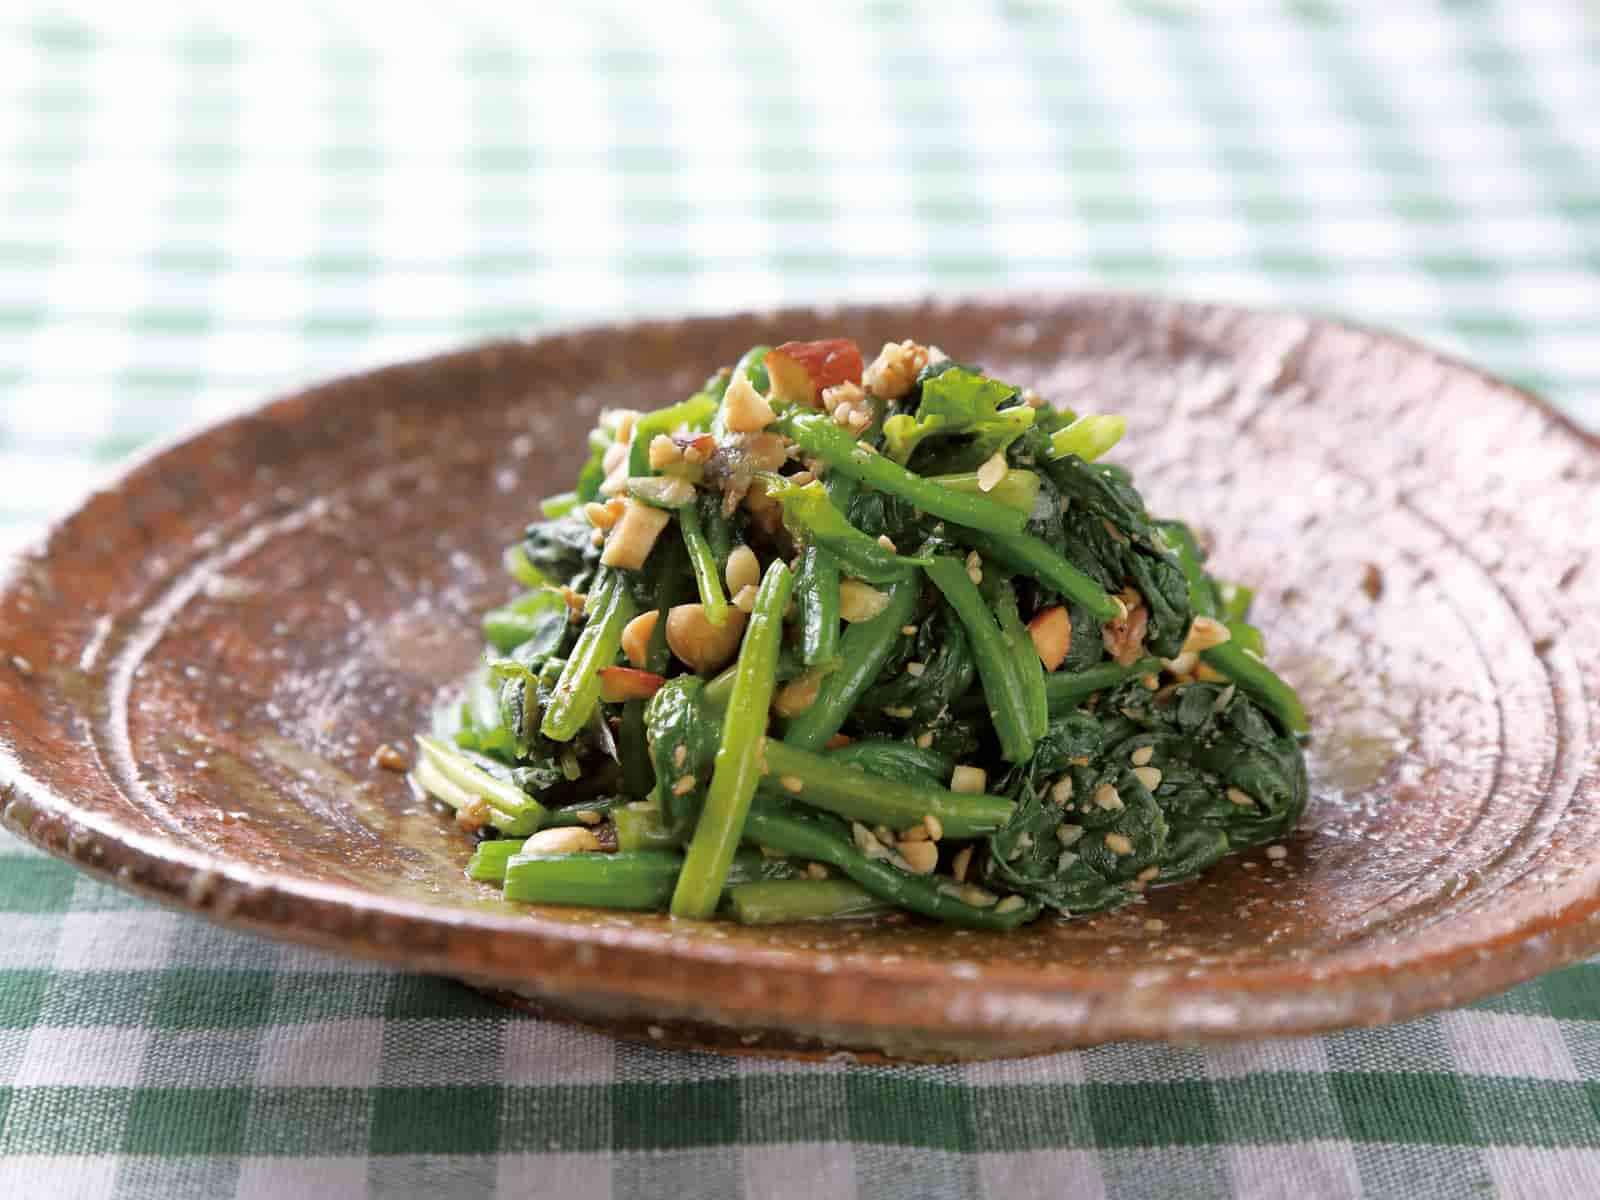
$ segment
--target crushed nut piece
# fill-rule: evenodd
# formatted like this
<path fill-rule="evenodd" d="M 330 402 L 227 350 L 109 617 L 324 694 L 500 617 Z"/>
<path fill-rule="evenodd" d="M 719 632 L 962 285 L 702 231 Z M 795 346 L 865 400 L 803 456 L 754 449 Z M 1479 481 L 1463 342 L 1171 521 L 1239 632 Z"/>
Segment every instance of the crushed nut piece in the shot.
<path fill-rule="evenodd" d="M 898 344 L 886 342 L 878 355 L 863 373 L 863 381 L 867 390 L 877 397 L 890 400 L 901 398 L 911 391 L 917 376 L 928 361 L 928 349 L 908 339 Z"/>
<path fill-rule="evenodd" d="M 967 846 L 957 853 L 952 861 L 951 868 L 953 877 L 958 881 L 964 882 L 972 859 L 973 851 L 972 846 Z"/>
<path fill-rule="evenodd" d="M 374 751 L 370 760 L 372 765 L 391 771 L 405 771 L 408 765 L 407 760 L 403 752 L 389 743 L 382 743 Z"/>
<path fill-rule="evenodd" d="M 1125 856 L 1132 854 L 1134 849 L 1132 842 L 1128 837 L 1119 833 L 1113 832 L 1105 835 L 1104 844 L 1114 855 Z"/>
<path fill-rule="evenodd" d="M 973 794 L 984 792 L 987 780 L 986 771 L 982 768 L 963 764 L 955 767 L 952 773 L 949 789 L 954 792 Z"/>
<path fill-rule="evenodd" d="M 1134 769 L 1132 773 L 1147 790 L 1153 793 L 1159 786 L 1163 777 L 1162 773 L 1157 767 L 1143 766 Z"/>
<path fill-rule="evenodd" d="M 921 875 L 931 874 L 938 865 L 938 847 L 930 841 L 899 842 L 898 848 L 900 856 L 912 872 Z"/>

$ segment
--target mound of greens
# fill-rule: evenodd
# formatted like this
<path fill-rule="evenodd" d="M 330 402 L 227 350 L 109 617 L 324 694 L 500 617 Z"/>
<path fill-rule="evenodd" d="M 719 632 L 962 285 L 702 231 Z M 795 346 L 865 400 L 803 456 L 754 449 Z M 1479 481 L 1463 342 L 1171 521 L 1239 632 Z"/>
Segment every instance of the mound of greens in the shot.
<path fill-rule="evenodd" d="M 1075 415 L 914 342 L 889 343 L 869 366 L 848 339 L 755 348 L 689 398 L 652 412 L 603 412 L 572 492 L 550 498 L 505 559 L 524 592 L 484 616 L 485 661 L 420 742 L 413 782 L 482 838 L 468 871 L 514 900 L 649 909 L 760 922 L 834 918 L 903 910 L 964 926 L 1010 929 L 1049 909 L 1065 917 L 1116 908 L 1150 886 L 1190 879 L 1229 853 L 1284 836 L 1305 806 L 1304 713 L 1292 689 L 1264 664 L 1261 634 L 1247 622 L 1250 590 L 1211 578 L 1198 542 L 1183 523 L 1151 517 L 1126 470 L 1098 460 L 1123 434 L 1120 417 Z"/>

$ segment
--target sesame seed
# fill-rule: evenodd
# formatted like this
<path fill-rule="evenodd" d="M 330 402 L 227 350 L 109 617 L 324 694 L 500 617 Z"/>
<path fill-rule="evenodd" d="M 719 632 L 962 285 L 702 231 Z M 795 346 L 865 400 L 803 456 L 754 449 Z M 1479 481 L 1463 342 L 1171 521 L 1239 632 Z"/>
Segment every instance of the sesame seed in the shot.
<path fill-rule="evenodd" d="M 1135 749 L 1130 757 L 1131 764 L 1136 767 L 1142 767 L 1149 764 L 1154 754 L 1154 746 L 1146 745 Z"/>
<path fill-rule="evenodd" d="M 1105 835 L 1104 844 L 1111 852 L 1119 856 L 1125 856 L 1131 854 L 1134 848 L 1130 839 L 1122 834 L 1113 832 Z"/>
<path fill-rule="evenodd" d="M 1134 769 L 1132 773 L 1147 790 L 1153 793 L 1160 785 L 1163 777 L 1161 772 L 1158 768 L 1147 766 L 1141 766 Z"/>
<path fill-rule="evenodd" d="M 891 553 L 897 553 L 897 548 L 894 542 L 886 535 L 879 535 L 877 539 L 878 544 L 884 549 Z"/>
<path fill-rule="evenodd" d="M 887 845 L 893 844 L 896 840 L 894 831 L 884 824 L 879 824 L 873 830 L 874 836 L 878 839 L 880 843 Z"/>
<path fill-rule="evenodd" d="M 600 824 L 603 818 L 601 813 L 595 810 L 589 809 L 579 810 L 574 814 L 577 820 L 585 825 L 592 826 Z"/>
<path fill-rule="evenodd" d="M 680 768 L 684 767 L 687 757 L 688 749 L 686 744 L 681 743 L 674 749 L 672 758 L 674 765 Z"/>
<path fill-rule="evenodd" d="M 1077 843 L 1083 836 L 1084 830 L 1082 826 L 1069 823 L 1064 823 L 1056 827 L 1056 838 L 1065 846 L 1071 846 Z"/>
<path fill-rule="evenodd" d="M 965 561 L 966 574 L 974 585 L 981 584 L 983 579 L 982 564 L 981 556 L 975 551 L 971 551 Z"/>
<path fill-rule="evenodd" d="M 1268 859 L 1279 861 L 1286 859 L 1288 855 L 1288 851 L 1286 847 L 1280 844 L 1275 844 L 1267 847 L 1265 852 Z"/>
<path fill-rule="evenodd" d="M 1160 868 L 1154 865 L 1144 868 L 1136 877 L 1136 880 L 1147 883 L 1155 879 L 1159 874 Z"/>
<path fill-rule="evenodd" d="M 1051 785 L 1050 796 L 1053 802 L 1059 806 L 1064 807 L 1072 800 L 1074 787 L 1071 775 L 1063 775 Z"/>
<path fill-rule="evenodd" d="M 1236 787 L 1229 787 L 1226 792 L 1228 800 L 1236 806 L 1245 807 L 1254 807 L 1254 800 L 1250 795 Z"/>
<path fill-rule="evenodd" d="M 968 846 L 959 851 L 952 861 L 951 870 L 953 877 L 958 881 L 964 882 L 969 868 L 973 852 L 972 846 Z"/>
<path fill-rule="evenodd" d="M 1024 907 L 1025 902 L 1020 895 L 1010 895 L 1000 901 L 995 908 L 996 914 L 1014 912 Z"/>
<path fill-rule="evenodd" d="M 1102 810 L 1113 811 L 1121 810 L 1125 807 L 1124 803 L 1113 784 L 1106 783 L 1099 786 L 1094 793 L 1093 799 L 1096 806 Z"/>
<path fill-rule="evenodd" d="M 695 777 L 691 774 L 682 775 L 673 785 L 672 789 L 673 795 L 683 796 L 694 790 L 696 783 Z"/>
<path fill-rule="evenodd" d="M 901 831 L 898 840 L 903 843 L 926 841 L 930 840 L 928 831 L 922 824 L 918 823 Z"/>
<path fill-rule="evenodd" d="M 981 907 L 986 908 L 996 904 L 997 898 L 994 894 L 976 885 L 968 884 L 962 888 L 960 897 L 963 902 L 974 907 Z"/>
<path fill-rule="evenodd" d="M 1165 928 L 1165 922 L 1158 918 L 1149 918 L 1144 921 L 1144 930 L 1151 932 L 1162 932 Z"/>
<path fill-rule="evenodd" d="M 923 825 L 930 840 L 937 842 L 942 839 L 944 832 L 942 823 L 938 817 L 930 813 L 923 816 Z"/>
<path fill-rule="evenodd" d="M 798 794 L 802 792 L 804 788 L 804 781 L 799 777 L 792 775 L 783 775 L 779 781 L 781 786 L 787 791 L 793 794 Z"/>
<path fill-rule="evenodd" d="M 899 719 L 909 719 L 915 714 L 915 708 L 908 706 L 885 706 L 882 711 L 888 716 Z"/>
<path fill-rule="evenodd" d="M 907 636 L 915 636 L 918 631 L 918 627 L 913 624 L 907 624 L 900 627 L 900 634 Z"/>
<path fill-rule="evenodd" d="M 1071 850 L 1063 850 L 1058 857 L 1057 868 L 1058 873 L 1066 871 L 1079 860 L 1079 855 Z"/>
<path fill-rule="evenodd" d="M 1153 674 L 1147 674 L 1141 677 L 1141 684 L 1148 690 L 1153 692 L 1159 689 L 1159 680 L 1157 676 Z"/>
<path fill-rule="evenodd" d="M 1259 864 L 1252 860 L 1247 860 L 1242 864 L 1245 870 L 1254 870 L 1258 868 Z"/>
<path fill-rule="evenodd" d="M 927 749 L 932 747 L 934 739 L 933 731 L 926 731 L 916 737 L 916 745 L 920 748 Z"/>
<path fill-rule="evenodd" d="M 914 678 L 918 678 L 922 677 L 926 670 L 926 664 L 919 661 L 911 661 L 906 663 L 904 669 L 906 674 Z"/>
<path fill-rule="evenodd" d="M 822 880 L 829 878 L 829 869 L 823 864 L 815 862 L 807 863 L 805 871 L 808 878 Z"/>

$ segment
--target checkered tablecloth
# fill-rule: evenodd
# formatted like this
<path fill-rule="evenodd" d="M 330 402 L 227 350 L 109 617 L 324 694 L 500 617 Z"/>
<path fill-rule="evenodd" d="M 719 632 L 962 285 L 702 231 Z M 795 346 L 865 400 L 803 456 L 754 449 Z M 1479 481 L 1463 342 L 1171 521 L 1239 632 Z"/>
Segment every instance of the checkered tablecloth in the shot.
<path fill-rule="evenodd" d="M 137 446 L 311 379 L 485 337 L 620 315 L 1013 286 L 1113 285 L 1330 311 L 1411 332 L 1531 385 L 1592 426 L 1600 420 L 1600 13 L 1580 2 L 1231 6 L 1219 17 L 1179 3 L 960 7 L 691 4 L 302 6 L 285 1 L 192 13 L 160 5 L 0 9 L 0 552 L 17 545 Z M 1390 1029 L 1218 1049 L 1119 1045 L 1016 1064 L 903 1069 L 742 1061 L 658 1051 L 509 1015 L 455 986 L 258 941 L 132 900 L 0 836 L 0 1196 L 222 1196 L 1035 1197 L 1600 1195 L 1600 967 L 1574 967 L 1486 1003 Z"/>

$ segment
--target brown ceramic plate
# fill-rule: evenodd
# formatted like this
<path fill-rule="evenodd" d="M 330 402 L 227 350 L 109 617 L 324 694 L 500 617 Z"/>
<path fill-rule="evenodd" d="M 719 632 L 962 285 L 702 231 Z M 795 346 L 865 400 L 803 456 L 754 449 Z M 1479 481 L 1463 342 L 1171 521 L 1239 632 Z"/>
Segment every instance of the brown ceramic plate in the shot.
<path fill-rule="evenodd" d="M 1595 443 L 1529 396 L 1397 338 L 1293 316 L 1124 297 L 1060 296 L 812 311 L 603 328 L 474 350 L 327 384 L 201 434 L 147 459 L 64 521 L 14 569 L 0 597 L 0 762 L 6 823 L 36 844 L 124 887 L 241 928 L 466 979 L 560 1015 L 677 1042 L 774 1051 L 839 1046 L 926 1057 L 1010 1055 L 1121 1038 L 1211 1038 L 1293 1033 L 1397 1019 L 1492 992 L 1600 948 L 1600 816 L 1590 675 L 1600 658 L 1600 458 Z M 675 399 L 752 343 L 841 334 L 869 347 L 911 334 L 1079 408 L 1127 413 L 1131 430 L 1120 452 L 1157 509 L 1191 517 L 1215 536 L 1221 573 L 1254 583 L 1273 657 L 1315 714 L 1313 803 L 1283 862 L 1254 851 L 1119 913 L 992 936 L 908 923 L 757 929 L 573 909 L 513 907 L 462 875 L 469 839 L 367 759 L 379 742 L 402 743 L 478 650 L 477 612 L 510 592 L 498 555 L 545 493 L 568 487 L 590 419 L 603 404 L 649 406 Z"/>

